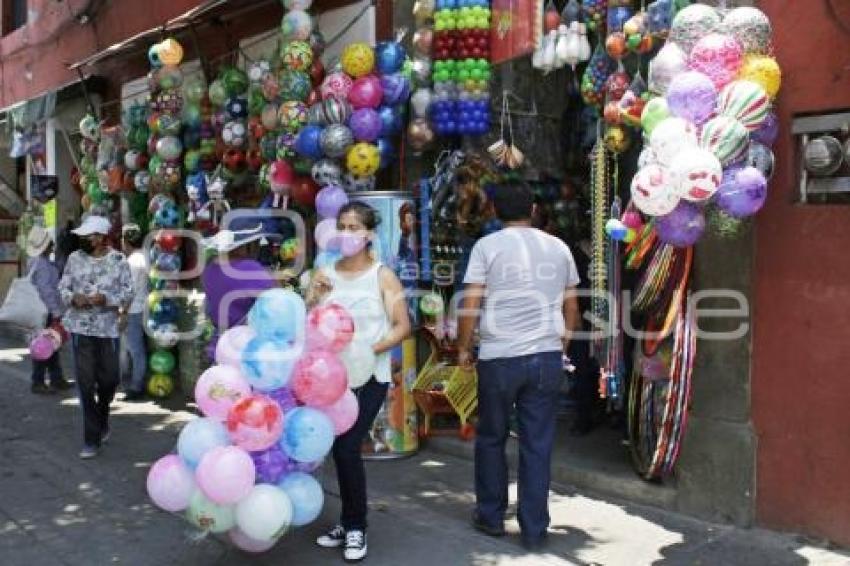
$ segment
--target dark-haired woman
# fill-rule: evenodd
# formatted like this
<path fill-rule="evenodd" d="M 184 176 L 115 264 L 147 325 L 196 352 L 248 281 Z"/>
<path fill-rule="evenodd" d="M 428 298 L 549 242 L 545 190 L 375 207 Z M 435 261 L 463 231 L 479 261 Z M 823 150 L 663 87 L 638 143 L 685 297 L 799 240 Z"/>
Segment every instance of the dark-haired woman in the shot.
<path fill-rule="evenodd" d="M 379 220 L 374 209 L 360 202 L 351 202 L 340 210 L 337 221 L 342 258 L 332 265 L 316 271 L 307 292 L 307 305 L 334 302 L 346 308 L 354 320 L 356 332 L 354 342 L 348 347 L 357 352 L 358 364 L 348 364 L 349 383 L 358 399 L 359 415 L 353 427 L 335 440 L 332 452 L 338 478 L 342 507 L 340 523 L 316 540 L 319 546 L 330 548 L 344 547 L 344 560 L 361 561 L 367 554 L 366 528 L 367 502 L 365 470 L 361 456 L 361 445 L 385 399 L 391 378 L 390 351 L 409 335 L 411 328 L 401 283 L 393 272 L 373 257 L 371 246 Z"/>

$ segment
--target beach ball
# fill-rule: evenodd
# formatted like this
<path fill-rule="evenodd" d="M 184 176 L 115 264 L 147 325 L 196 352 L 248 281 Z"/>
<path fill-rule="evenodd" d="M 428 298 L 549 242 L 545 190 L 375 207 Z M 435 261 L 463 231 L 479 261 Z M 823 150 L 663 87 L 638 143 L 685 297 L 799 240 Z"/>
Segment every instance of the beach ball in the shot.
<path fill-rule="evenodd" d="M 307 71 L 311 68 L 314 58 L 312 47 L 307 41 L 292 41 L 283 45 L 281 52 L 281 62 L 285 68 L 297 71 Z"/>
<path fill-rule="evenodd" d="M 279 406 L 271 399 L 263 395 L 253 395 L 249 394 L 233 403 L 226 417 L 226 424 L 230 437 L 237 446 L 249 451 L 259 451 L 268 449 L 278 441 L 283 429 L 283 415 Z"/>
<path fill-rule="evenodd" d="M 359 142 L 349 148 L 346 157 L 346 165 L 348 170 L 352 173 L 359 176 L 367 176 L 372 175 L 378 170 L 380 163 L 380 154 L 378 148 L 373 144 L 365 142 Z"/>
<path fill-rule="evenodd" d="M 227 91 L 222 80 L 220 79 L 216 79 L 209 85 L 208 92 L 208 96 L 211 103 L 215 106 L 220 106 L 224 104 L 228 96 Z"/>
<path fill-rule="evenodd" d="M 361 42 L 356 42 L 345 47 L 342 53 L 340 60 L 344 71 L 352 77 L 357 78 L 362 77 L 372 72 L 375 65 L 375 54 L 372 48 L 368 44 Z"/>
<path fill-rule="evenodd" d="M 295 133 L 308 122 L 308 110 L 305 104 L 300 101 L 287 101 L 282 103 L 279 109 L 278 116 L 281 127 L 287 132 L 291 133 Z"/>
<path fill-rule="evenodd" d="M 334 72 L 327 75 L 323 80 L 319 88 L 319 91 L 323 99 L 333 96 L 343 99 L 347 98 L 354 82 L 347 74 L 340 72 Z"/>

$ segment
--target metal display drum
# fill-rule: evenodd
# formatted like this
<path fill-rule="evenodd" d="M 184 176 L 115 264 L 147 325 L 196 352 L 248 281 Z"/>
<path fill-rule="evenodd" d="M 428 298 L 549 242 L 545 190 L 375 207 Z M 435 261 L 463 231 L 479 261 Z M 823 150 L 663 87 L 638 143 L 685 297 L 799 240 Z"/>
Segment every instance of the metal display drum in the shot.
<path fill-rule="evenodd" d="M 412 455 L 418 450 L 418 431 L 417 408 L 411 389 L 417 375 L 416 338 L 408 338 L 391 352 L 392 366 L 392 378 L 387 397 L 363 446 L 364 457 L 368 459 L 396 458 Z M 415 328 L 417 321 L 417 293 L 419 277 L 418 250 L 415 202 L 412 193 L 375 191 L 351 194 L 351 198 L 366 203 L 378 211 L 381 222 L 376 230 L 377 236 L 373 249 L 378 259 L 397 274 L 407 293 L 409 314 Z"/>

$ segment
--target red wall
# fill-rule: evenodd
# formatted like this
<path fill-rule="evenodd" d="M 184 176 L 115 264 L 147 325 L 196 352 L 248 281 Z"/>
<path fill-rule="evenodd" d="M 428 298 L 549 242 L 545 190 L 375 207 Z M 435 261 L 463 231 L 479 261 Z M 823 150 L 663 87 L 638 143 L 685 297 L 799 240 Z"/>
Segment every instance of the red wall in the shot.
<path fill-rule="evenodd" d="M 808 533 L 850 545 L 850 341 L 850 206 L 797 205 L 798 153 L 789 130 L 793 114 L 850 108 L 850 35 L 842 31 L 827 13 L 826 2 L 802 2 L 798 0 L 763 0 L 757 3 L 773 21 L 775 52 L 784 72 L 779 107 L 783 131 L 775 149 L 777 166 L 768 201 L 757 221 L 752 386 L 753 421 L 758 435 L 756 519 L 765 526 Z M 833 0 L 842 21 L 850 27 L 850 3 Z"/>

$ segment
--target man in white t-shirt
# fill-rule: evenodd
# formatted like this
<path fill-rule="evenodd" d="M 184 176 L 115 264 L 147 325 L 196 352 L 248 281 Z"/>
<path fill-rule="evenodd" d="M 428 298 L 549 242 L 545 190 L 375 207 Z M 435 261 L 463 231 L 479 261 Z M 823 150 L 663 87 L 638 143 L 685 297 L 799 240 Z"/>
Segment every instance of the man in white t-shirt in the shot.
<path fill-rule="evenodd" d="M 531 550 L 538 549 L 545 540 L 549 523 L 548 504 L 551 453 L 555 431 L 556 402 L 563 375 L 562 355 L 573 332 L 579 328 L 579 310 L 575 288 L 579 278 L 573 257 L 567 245 L 560 240 L 531 226 L 533 195 L 527 184 L 517 183 L 496 187 L 491 198 L 504 229 L 479 240 L 473 247 L 464 280 L 466 286 L 459 321 L 459 364 L 467 366 L 472 364 L 471 347 L 475 327 L 479 326 L 480 342 L 478 357 L 478 420 L 475 453 L 476 509 L 472 520 L 476 528 L 492 536 L 504 535 L 504 516 L 508 502 L 508 477 L 505 450 L 511 412 L 516 409 L 519 437 L 519 495 L 518 516 L 524 545 Z"/>
<path fill-rule="evenodd" d="M 144 239 L 140 226 L 131 223 L 122 226 L 122 246 L 130 267 L 134 293 L 132 301 L 122 314 L 126 316 L 126 323 L 122 338 L 127 355 L 122 357 L 122 380 L 129 382 L 124 401 L 137 401 L 145 398 L 145 379 L 147 368 L 147 356 L 143 315 L 148 297 L 149 266 L 146 256 L 142 248 Z"/>

